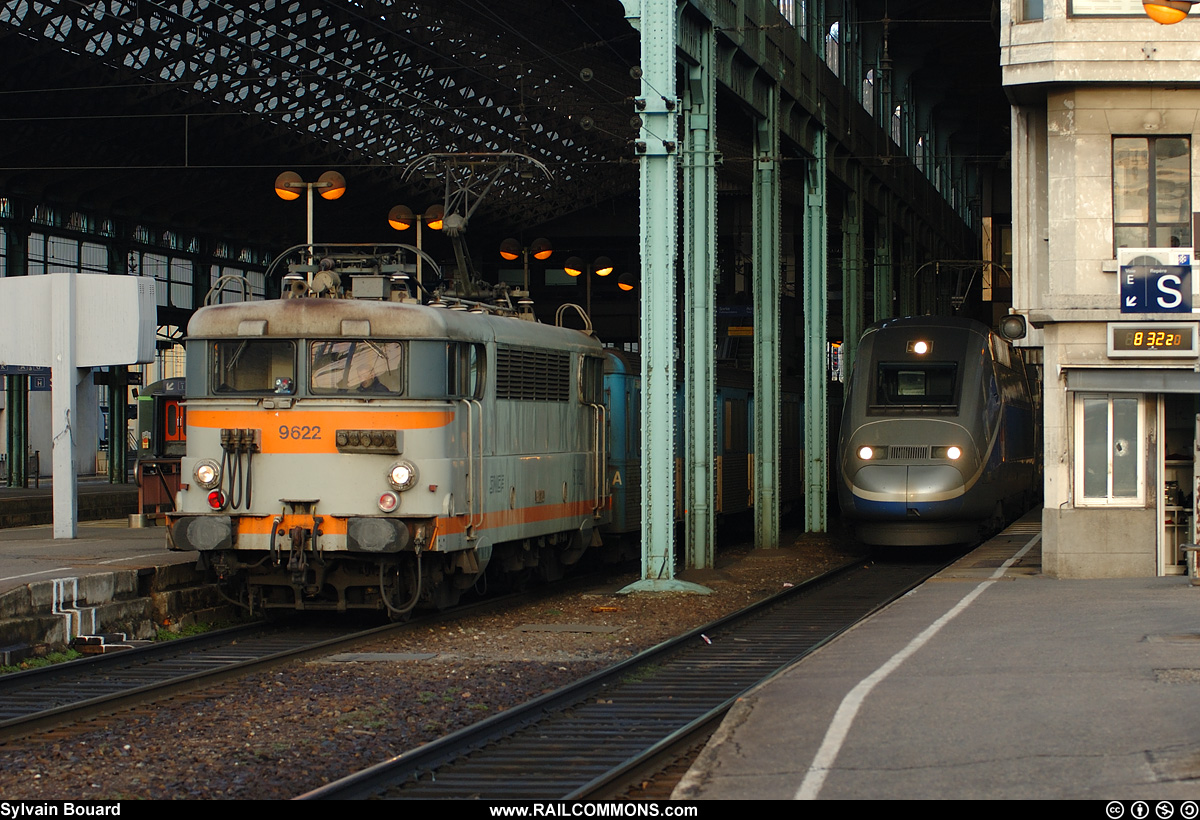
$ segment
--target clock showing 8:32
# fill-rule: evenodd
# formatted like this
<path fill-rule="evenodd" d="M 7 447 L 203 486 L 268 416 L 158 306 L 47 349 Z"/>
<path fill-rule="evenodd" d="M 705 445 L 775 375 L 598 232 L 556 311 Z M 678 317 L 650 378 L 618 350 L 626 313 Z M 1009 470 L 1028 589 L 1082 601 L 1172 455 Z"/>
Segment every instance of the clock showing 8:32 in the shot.
<path fill-rule="evenodd" d="M 1108 323 L 1108 356 L 1116 357 L 1197 357 L 1197 323 L 1183 322 L 1126 322 L 1128 323 Z"/>

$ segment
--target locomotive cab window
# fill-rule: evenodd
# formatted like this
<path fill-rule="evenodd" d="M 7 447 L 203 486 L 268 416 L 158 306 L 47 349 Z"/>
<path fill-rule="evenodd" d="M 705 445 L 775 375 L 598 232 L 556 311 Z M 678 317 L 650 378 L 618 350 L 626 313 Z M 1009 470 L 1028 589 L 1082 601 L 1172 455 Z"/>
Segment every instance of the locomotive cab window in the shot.
<path fill-rule="evenodd" d="M 240 339 L 212 342 L 210 383 L 215 394 L 242 393 L 273 393 L 290 394 L 294 392 L 295 378 L 295 347 L 293 342 Z"/>
<path fill-rule="evenodd" d="M 404 348 L 402 342 L 382 340 L 329 340 L 312 342 L 310 346 L 309 370 L 310 390 L 317 395 L 398 395 L 403 392 L 404 382 L 403 376 Z"/>
<path fill-rule="evenodd" d="M 603 370 L 604 360 L 598 357 L 584 356 L 581 360 L 580 373 L 580 402 L 587 404 L 600 404 L 604 401 L 603 380 Z"/>
<path fill-rule="evenodd" d="M 482 398 L 485 372 L 485 350 L 483 345 L 463 342 L 448 342 L 447 347 L 447 395 L 452 398 Z"/>
<path fill-rule="evenodd" d="M 954 362 L 937 363 L 879 363 L 875 388 L 875 405 L 882 407 L 926 406 L 955 406 L 957 366 Z"/>

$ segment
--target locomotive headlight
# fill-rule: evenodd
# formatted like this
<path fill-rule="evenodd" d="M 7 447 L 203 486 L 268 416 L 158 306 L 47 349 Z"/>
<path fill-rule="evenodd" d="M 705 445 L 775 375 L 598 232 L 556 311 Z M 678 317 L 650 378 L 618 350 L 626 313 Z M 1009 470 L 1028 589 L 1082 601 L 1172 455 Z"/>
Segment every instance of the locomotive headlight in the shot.
<path fill-rule="evenodd" d="M 220 481 L 221 475 L 220 467 L 216 461 L 209 459 L 203 459 L 198 462 L 194 469 L 194 477 L 198 485 L 204 489 L 212 489 L 218 485 Z"/>
<path fill-rule="evenodd" d="M 413 487 L 417 479 L 417 471 L 415 465 L 406 461 L 401 461 L 392 465 L 388 473 L 388 481 L 395 489 L 403 491 Z"/>
<path fill-rule="evenodd" d="M 951 460 L 956 460 L 960 458 L 962 454 L 962 452 L 960 448 L 956 446 L 951 446 L 947 448 L 946 455 Z"/>
<path fill-rule="evenodd" d="M 874 451 L 872 447 L 868 446 L 861 446 L 858 451 L 858 457 L 863 460 L 871 460 L 874 456 Z"/>

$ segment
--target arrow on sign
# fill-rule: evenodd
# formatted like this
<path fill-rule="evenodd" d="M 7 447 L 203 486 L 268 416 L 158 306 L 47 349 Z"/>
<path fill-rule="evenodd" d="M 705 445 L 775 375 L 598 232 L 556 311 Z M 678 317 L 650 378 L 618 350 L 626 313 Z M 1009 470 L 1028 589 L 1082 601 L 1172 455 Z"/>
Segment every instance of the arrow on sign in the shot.
<path fill-rule="evenodd" d="M 1126 307 L 1137 307 L 1137 296 L 1127 296 L 1125 303 Z"/>

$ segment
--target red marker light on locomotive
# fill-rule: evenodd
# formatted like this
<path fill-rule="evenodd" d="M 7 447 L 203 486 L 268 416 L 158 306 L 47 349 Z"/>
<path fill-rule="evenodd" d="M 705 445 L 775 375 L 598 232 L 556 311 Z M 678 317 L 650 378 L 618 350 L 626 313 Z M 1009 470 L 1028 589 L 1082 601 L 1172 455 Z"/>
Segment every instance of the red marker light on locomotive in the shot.
<path fill-rule="evenodd" d="M 217 510 L 224 508 L 226 503 L 225 498 L 222 492 L 218 490 L 214 490 L 209 493 L 207 499 L 209 504 L 212 509 Z"/>
<path fill-rule="evenodd" d="M 384 492 L 379 498 L 378 505 L 380 510 L 385 513 L 393 512 L 397 507 L 399 502 L 399 498 L 394 492 Z"/>

